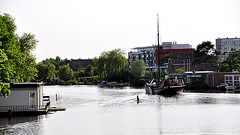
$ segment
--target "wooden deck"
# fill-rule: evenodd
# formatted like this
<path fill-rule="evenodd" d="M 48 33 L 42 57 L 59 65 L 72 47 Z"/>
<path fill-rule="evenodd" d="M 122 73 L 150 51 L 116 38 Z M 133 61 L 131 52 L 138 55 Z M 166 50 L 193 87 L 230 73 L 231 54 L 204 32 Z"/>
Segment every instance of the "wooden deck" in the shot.
<path fill-rule="evenodd" d="M 49 111 L 65 111 L 67 109 L 65 108 L 59 107 L 61 108 L 54 107 L 50 107 Z"/>

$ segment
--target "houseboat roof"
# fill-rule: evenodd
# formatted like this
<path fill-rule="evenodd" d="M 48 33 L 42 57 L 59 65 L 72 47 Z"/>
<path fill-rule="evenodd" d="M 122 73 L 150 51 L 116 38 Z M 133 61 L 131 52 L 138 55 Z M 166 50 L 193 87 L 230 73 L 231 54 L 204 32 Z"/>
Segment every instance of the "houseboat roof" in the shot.
<path fill-rule="evenodd" d="M 214 73 L 214 71 L 193 71 L 195 72 L 191 71 L 187 71 L 187 72 L 184 73 L 187 74 L 203 74 Z"/>
<path fill-rule="evenodd" d="M 41 86 L 45 83 L 41 82 L 31 82 L 29 83 L 10 83 L 10 88 L 16 88 L 29 87 L 36 87 Z"/>

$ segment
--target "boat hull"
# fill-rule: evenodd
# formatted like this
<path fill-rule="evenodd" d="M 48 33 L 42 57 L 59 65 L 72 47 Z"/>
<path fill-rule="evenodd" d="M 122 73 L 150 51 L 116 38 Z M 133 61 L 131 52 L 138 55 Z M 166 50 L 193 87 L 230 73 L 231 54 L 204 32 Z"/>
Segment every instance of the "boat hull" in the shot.
<path fill-rule="evenodd" d="M 182 90 L 183 92 L 184 86 L 177 86 L 161 87 L 155 87 L 147 85 L 145 86 L 146 94 L 150 94 L 165 95 L 174 95 L 179 94 Z"/>

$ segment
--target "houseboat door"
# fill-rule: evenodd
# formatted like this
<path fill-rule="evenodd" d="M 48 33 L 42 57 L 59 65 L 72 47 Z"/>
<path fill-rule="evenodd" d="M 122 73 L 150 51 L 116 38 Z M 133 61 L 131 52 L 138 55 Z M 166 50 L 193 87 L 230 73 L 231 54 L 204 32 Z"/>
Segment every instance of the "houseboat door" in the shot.
<path fill-rule="evenodd" d="M 29 93 L 30 98 L 29 102 L 30 110 L 34 110 L 36 107 L 36 93 Z"/>

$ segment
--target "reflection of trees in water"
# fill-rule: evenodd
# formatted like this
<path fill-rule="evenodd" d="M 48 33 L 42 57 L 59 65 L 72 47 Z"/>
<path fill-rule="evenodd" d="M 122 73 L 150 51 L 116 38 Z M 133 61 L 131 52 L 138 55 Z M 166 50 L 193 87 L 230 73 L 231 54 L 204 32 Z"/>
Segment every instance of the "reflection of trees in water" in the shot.
<path fill-rule="evenodd" d="M 43 118 L 44 117 L 40 115 L 38 116 L 32 116 L 18 117 L 6 117 L 0 118 L 0 127 L 4 126 L 5 125 L 9 125 L 21 123 L 34 121 L 39 120 Z"/>
<path fill-rule="evenodd" d="M 196 100 L 198 101 L 195 101 L 199 104 L 215 104 L 219 101 L 217 99 L 210 97 L 202 97 Z"/>
<path fill-rule="evenodd" d="M 9 117 L 0 118 L 0 134 L 43 134 L 43 131 L 40 131 L 44 128 L 41 126 L 43 126 L 39 121 L 45 116 L 41 115 L 38 115 L 40 116 L 33 116 L 19 117 L 15 117 L 7 118 Z"/>

